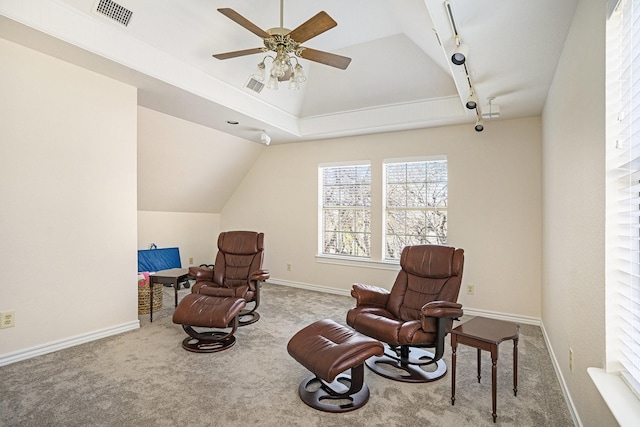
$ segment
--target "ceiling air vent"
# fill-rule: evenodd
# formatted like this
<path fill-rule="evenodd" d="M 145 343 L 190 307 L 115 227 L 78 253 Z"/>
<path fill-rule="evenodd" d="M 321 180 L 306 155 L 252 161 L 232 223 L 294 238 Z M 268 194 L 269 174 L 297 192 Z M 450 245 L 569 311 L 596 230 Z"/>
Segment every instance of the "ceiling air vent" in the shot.
<path fill-rule="evenodd" d="M 250 77 L 246 85 L 244 86 L 246 87 L 256 92 L 256 93 L 260 93 L 264 87 L 264 83 L 261 82 L 257 80 L 252 77 Z"/>
<path fill-rule="evenodd" d="M 96 11 L 97 13 L 109 18 L 127 27 L 132 15 L 132 11 L 110 0 L 100 0 L 97 2 Z"/>

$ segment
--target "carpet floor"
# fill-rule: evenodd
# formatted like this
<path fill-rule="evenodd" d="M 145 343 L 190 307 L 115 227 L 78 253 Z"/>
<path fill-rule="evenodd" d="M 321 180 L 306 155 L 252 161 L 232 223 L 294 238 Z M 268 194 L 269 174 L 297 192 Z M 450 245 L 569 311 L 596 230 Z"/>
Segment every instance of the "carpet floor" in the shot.
<path fill-rule="evenodd" d="M 239 328 L 235 347 L 222 352 L 209 354 L 191 353 L 182 349 L 181 342 L 186 336 L 180 325 L 172 324 L 173 288 L 164 288 L 164 305 L 150 324 L 148 315 L 140 315 L 141 329 L 0 367 L 0 426 L 311 426 L 540 426 L 574 426 L 540 330 L 538 326 L 520 325 L 518 395 L 513 395 L 512 341 L 501 344 L 498 365 L 498 420 L 493 424 L 491 413 L 491 358 L 483 351 L 482 380 L 479 384 L 476 377 L 476 350 L 466 346 L 458 346 L 455 407 L 451 405 L 451 373 L 432 383 L 415 384 L 392 381 L 365 369 L 365 381 L 371 392 L 369 403 L 357 410 L 340 414 L 317 411 L 304 404 L 298 396 L 298 385 L 310 373 L 287 354 L 286 345 L 295 332 L 316 320 L 329 318 L 344 325 L 347 310 L 353 306 L 353 298 L 270 284 L 264 284 L 260 309 L 261 319 L 255 324 Z M 448 344 L 444 359 L 448 365 L 452 355 Z M 191 290 L 182 288 L 179 293 L 181 298 Z"/>

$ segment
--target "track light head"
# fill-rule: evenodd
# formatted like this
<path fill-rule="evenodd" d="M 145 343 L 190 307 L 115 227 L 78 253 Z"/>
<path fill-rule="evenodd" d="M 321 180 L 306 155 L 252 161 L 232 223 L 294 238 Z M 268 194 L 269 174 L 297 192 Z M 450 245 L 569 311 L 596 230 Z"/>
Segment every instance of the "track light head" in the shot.
<path fill-rule="evenodd" d="M 271 140 L 270 136 L 265 132 L 267 131 L 262 131 L 261 136 L 261 142 L 266 145 L 268 146 L 269 145 Z"/>
<path fill-rule="evenodd" d="M 476 132 L 481 132 L 485 129 L 484 128 L 483 120 L 479 118 L 477 120 L 474 128 Z"/>
<path fill-rule="evenodd" d="M 472 89 L 471 92 L 465 104 L 466 108 L 471 109 L 476 109 L 478 105 L 478 99 L 476 94 Z"/>
<path fill-rule="evenodd" d="M 464 44 L 458 44 L 455 49 L 451 57 L 451 60 L 453 64 L 458 65 L 463 65 L 465 62 L 468 55 L 469 49 L 468 45 Z"/>

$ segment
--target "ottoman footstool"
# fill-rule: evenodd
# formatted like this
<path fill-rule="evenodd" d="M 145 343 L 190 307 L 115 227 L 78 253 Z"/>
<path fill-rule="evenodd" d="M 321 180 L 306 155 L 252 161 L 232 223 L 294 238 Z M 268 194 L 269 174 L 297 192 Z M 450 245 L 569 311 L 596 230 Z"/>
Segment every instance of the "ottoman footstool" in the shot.
<path fill-rule="evenodd" d="M 189 337 L 185 338 L 182 343 L 183 348 L 189 351 L 205 353 L 224 351 L 234 345 L 236 341 L 234 334 L 237 329 L 239 313 L 246 305 L 244 298 L 228 297 L 218 297 L 192 293 L 187 295 L 183 298 L 173 314 L 173 322 L 181 325 Z M 217 330 L 200 332 L 195 331 L 194 327 L 226 329 L 231 328 L 229 332 Z"/>
<path fill-rule="evenodd" d="M 384 348 L 380 342 L 341 325 L 329 319 L 325 319 L 316 322 L 297 332 L 290 340 L 287 347 L 289 354 L 297 361 L 313 373 L 299 385 L 299 395 L 306 404 L 316 409 L 328 412 L 347 412 L 361 407 L 368 401 L 370 393 L 368 388 L 364 381 L 364 361 L 371 356 L 383 354 Z M 351 368 L 351 375 L 342 373 Z"/>

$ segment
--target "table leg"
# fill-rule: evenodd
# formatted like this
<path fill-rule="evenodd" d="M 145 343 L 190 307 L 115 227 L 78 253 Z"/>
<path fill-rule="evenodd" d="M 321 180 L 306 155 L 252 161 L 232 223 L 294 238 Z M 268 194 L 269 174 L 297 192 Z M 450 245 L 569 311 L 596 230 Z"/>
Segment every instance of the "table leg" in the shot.
<path fill-rule="evenodd" d="M 176 278 L 174 284 L 175 298 L 175 307 L 177 307 L 178 303 L 178 281 Z"/>
<path fill-rule="evenodd" d="M 514 342 L 513 357 L 513 365 L 514 391 L 514 396 L 517 396 L 517 377 L 518 355 L 518 343 L 519 339 L 515 337 Z"/>
<path fill-rule="evenodd" d="M 481 350 L 479 349 L 477 349 L 477 378 L 479 384 L 481 381 Z"/>
<path fill-rule="evenodd" d="M 492 414 L 494 423 L 496 422 L 497 414 L 497 367 L 498 351 L 497 346 L 492 346 L 491 352 L 492 356 L 492 410 L 493 410 Z"/>
<path fill-rule="evenodd" d="M 457 349 L 457 340 L 455 334 L 452 334 L 451 337 L 452 337 L 451 341 L 452 347 L 452 364 L 451 369 L 452 387 L 452 391 L 451 402 L 453 406 L 455 403 L 455 391 L 456 371 Z"/>
<path fill-rule="evenodd" d="M 154 321 L 153 320 L 153 288 L 154 284 L 153 279 L 150 279 L 149 281 L 150 293 L 150 322 Z"/>

